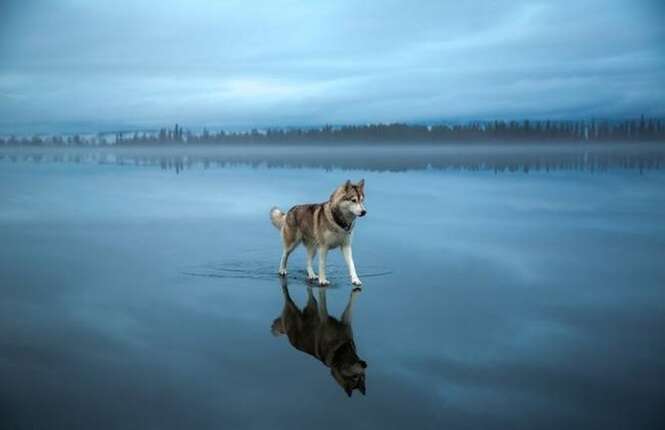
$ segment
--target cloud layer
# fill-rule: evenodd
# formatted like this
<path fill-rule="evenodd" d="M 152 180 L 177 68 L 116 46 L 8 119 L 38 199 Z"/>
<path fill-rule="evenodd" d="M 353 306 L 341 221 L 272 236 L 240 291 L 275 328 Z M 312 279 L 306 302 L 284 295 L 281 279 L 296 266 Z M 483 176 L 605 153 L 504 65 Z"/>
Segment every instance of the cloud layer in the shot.
<path fill-rule="evenodd" d="M 529 117 L 621 117 L 639 114 L 665 115 L 665 58 L 663 21 L 665 8 L 654 1 L 594 0 L 584 2 L 476 1 L 471 4 L 438 1 L 411 3 L 391 1 L 280 2 L 262 1 L 141 1 L 137 2 L 61 0 L 3 2 L 0 26 L 0 132 L 19 128 L 64 129 L 70 128 L 149 127 L 181 121 L 191 127 L 212 126 L 237 127 L 383 121 L 420 121 L 450 119 Z"/>

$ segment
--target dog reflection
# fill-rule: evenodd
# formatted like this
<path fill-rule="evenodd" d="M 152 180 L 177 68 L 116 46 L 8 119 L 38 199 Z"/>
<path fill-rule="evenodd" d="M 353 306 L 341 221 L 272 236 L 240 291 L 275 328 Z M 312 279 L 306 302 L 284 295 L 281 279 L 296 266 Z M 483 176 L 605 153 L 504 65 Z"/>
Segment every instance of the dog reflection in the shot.
<path fill-rule="evenodd" d="M 313 356 L 331 369 L 332 376 L 350 397 L 355 388 L 365 396 L 366 391 L 365 376 L 366 363 L 357 356 L 351 325 L 352 306 L 361 290 L 353 289 L 346 307 L 339 320 L 327 314 L 326 289 L 319 289 L 319 302 L 315 299 L 311 287 L 307 288 L 307 304 L 301 311 L 291 298 L 284 278 L 282 282 L 282 289 L 284 296 L 284 306 L 281 316 L 275 319 L 272 325 L 272 334 L 278 336 L 286 334 L 292 346 L 301 351 Z"/>

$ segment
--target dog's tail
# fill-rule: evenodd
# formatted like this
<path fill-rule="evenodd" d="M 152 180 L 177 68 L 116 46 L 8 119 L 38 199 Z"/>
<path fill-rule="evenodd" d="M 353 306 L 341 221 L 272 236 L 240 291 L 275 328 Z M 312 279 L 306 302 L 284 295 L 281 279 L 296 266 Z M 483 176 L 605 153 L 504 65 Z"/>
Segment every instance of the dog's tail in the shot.
<path fill-rule="evenodd" d="M 282 228 L 285 222 L 286 215 L 283 211 L 276 207 L 272 207 L 270 211 L 270 218 L 273 225 L 279 230 Z"/>

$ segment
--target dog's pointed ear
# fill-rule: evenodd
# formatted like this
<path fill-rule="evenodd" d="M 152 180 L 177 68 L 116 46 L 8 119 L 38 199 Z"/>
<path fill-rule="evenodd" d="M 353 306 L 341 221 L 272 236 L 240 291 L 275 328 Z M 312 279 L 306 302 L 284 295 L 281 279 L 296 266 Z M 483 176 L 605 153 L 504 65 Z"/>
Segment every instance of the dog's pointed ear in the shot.
<path fill-rule="evenodd" d="M 364 397 L 366 394 L 366 387 L 364 377 L 360 382 L 358 389 Z"/>
<path fill-rule="evenodd" d="M 364 189 L 365 182 L 364 178 L 362 179 L 358 182 L 357 186 L 362 190 Z"/>
<path fill-rule="evenodd" d="M 352 184 L 351 185 L 351 180 L 347 180 L 344 185 L 344 187 L 343 185 L 345 191 L 347 191 L 351 188 Z"/>
<path fill-rule="evenodd" d="M 285 330 L 282 318 L 280 317 L 274 320 L 271 327 L 271 332 L 273 336 L 277 337 L 285 334 Z"/>
<path fill-rule="evenodd" d="M 349 398 L 350 396 L 351 398 L 352 394 L 353 389 L 351 387 L 347 386 L 345 386 L 344 389 L 345 391 Z"/>

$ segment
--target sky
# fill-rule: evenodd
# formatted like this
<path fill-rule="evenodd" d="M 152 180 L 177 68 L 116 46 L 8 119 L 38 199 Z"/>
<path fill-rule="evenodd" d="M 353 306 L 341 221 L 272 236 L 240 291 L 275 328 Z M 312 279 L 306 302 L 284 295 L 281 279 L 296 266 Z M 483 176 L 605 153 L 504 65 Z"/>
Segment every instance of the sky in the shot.
<path fill-rule="evenodd" d="M 650 0 L 535 1 L 531 0 L 431 1 L 242 1 L 0 0 L 0 132 L 94 131 L 159 127 L 177 122 L 191 128 L 210 127 L 238 128 L 381 122 L 427 122 L 525 118 L 619 118 L 665 114 L 665 2 Z"/>

